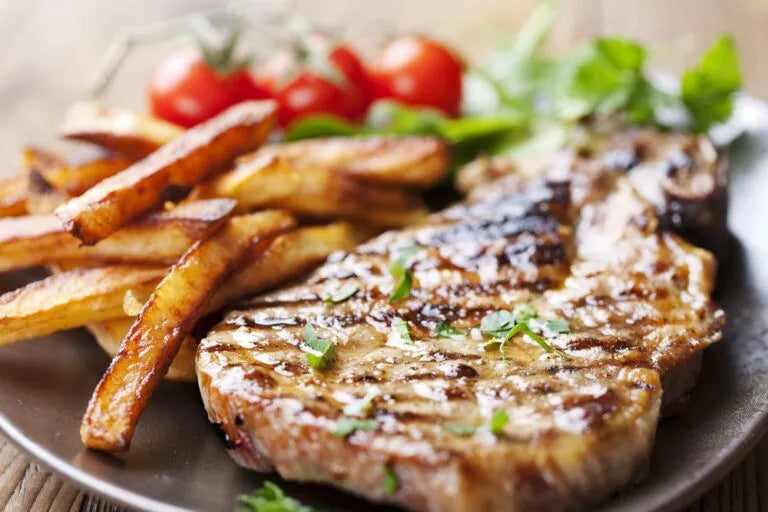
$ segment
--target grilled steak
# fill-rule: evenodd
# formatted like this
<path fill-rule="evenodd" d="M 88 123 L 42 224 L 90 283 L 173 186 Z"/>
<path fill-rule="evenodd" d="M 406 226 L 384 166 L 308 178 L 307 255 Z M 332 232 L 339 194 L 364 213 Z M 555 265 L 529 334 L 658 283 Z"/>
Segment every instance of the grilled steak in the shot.
<path fill-rule="evenodd" d="M 285 478 L 330 483 L 374 500 L 396 503 L 414 510 L 441 511 L 561 510 L 575 508 L 600 499 L 643 476 L 652 446 L 663 397 L 679 398 L 692 383 L 701 350 L 719 339 L 724 315 L 709 299 L 715 265 L 711 255 L 660 229 L 654 207 L 638 195 L 625 174 L 586 172 L 572 176 L 572 183 L 510 178 L 476 190 L 470 200 L 436 214 L 418 226 L 382 235 L 348 253 L 336 254 L 301 283 L 260 296 L 230 314 L 202 341 L 197 354 L 198 379 L 208 415 L 230 439 L 230 453 L 239 464 L 258 471 L 276 470 Z M 418 245 L 411 267 L 411 294 L 391 303 L 388 299 L 398 283 L 387 269 L 392 256 Z M 489 314 L 526 311 L 525 330 L 502 344 L 488 334 Z M 337 357 L 324 371 L 309 366 L 306 324 L 312 324 L 316 336 L 333 342 Z M 346 302 L 327 304 L 321 299 L 336 294 L 354 284 L 356 291 Z M 349 429 L 349 416 L 368 419 Z"/>
<path fill-rule="evenodd" d="M 680 234 L 690 242 L 706 248 L 720 256 L 726 251 L 728 239 L 726 220 L 727 203 L 725 158 L 713 145 L 708 137 L 684 133 L 664 132 L 646 127 L 620 127 L 613 123 L 601 124 L 596 123 L 581 127 L 573 133 L 570 147 L 551 158 L 533 158 L 529 161 L 516 164 L 504 157 L 481 158 L 465 167 L 459 174 L 458 182 L 465 192 L 509 173 L 539 174 L 562 173 L 565 168 L 568 173 L 602 173 L 609 172 L 625 174 L 640 195 L 655 206 L 662 228 Z"/>

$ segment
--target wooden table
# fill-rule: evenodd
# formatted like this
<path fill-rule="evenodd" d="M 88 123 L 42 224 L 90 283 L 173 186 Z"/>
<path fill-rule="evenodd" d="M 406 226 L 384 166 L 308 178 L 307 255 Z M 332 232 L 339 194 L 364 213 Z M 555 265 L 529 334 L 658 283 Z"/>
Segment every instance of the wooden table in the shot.
<path fill-rule="evenodd" d="M 133 0 L 129 2 L 94 2 L 90 0 L 0 0 L 0 103 L 4 112 L 0 124 L 0 175 L 12 172 L 20 147 L 25 144 L 54 145 L 54 128 L 67 104 L 81 96 L 86 79 L 107 44 L 121 27 L 144 24 L 218 3 L 211 0 Z M 768 0 L 562 0 L 558 22 L 549 46 L 555 52 L 596 34 L 621 34 L 641 40 L 654 48 L 652 65 L 661 70 L 677 72 L 690 63 L 719 33 L 733 33 L 738 43 L 748 91 L 768 98 L 768 66 L 764 66 L 764 52 L 768 45 Z M 291 7 L 329 26 L 346 26 L 352 37 L 372 29 L 385 31 L 389 29 L 427 31 L 464 49 L 473 58 L 515 30 L 537 2 L 533 0 L 490 0 L 470 2 L 453 1 L 447 9 L 445 0 L 330 1 L 288 0 Z M 120 509 L 86 493 L 35 465 L 0 437 L 0 509 L 7 511 L 116 511 Z M 768 511 L 768 442 L 767 438 L 721 483 L 707 493 L 689 509 L 710 511 Z M 126 64 L 108 98 L 114 104 L 138 107 L 143 103 L 142 85 L 152 63 L 169 47 L 167 43 L 137 51 Z M 261 0 L 273 5 L 280 0 Z"/>

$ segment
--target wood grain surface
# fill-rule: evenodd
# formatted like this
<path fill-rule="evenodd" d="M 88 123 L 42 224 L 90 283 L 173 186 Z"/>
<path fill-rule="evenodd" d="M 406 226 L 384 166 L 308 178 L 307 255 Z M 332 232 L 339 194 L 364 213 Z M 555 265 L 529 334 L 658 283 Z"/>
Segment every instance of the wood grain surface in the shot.
<path fill-rule="evenodd" d="M 26 144 L 56 147 L 55 129 L 67 104 L 82 97 L 85 84 L 108 43 L 124 27 L 143 25 L 198 9 L 222 5 L 214 0 L 134 0 L 127 2 L 80 0 L 0 0 L 0 104 L 3 114 L 0 124 L 0 176 L 12 173 L 21 147 Z M 658 70 L 676 72 L 693 62 L 698 54 L 720 33 L 730 33 L 736 38 L 745 72 L 747 91 L 768 98 L 768 68 L 763 63 L 768 41 L 768 0 L 562 0 L 557 24 L 550 42 L 551 51 L 559 51 L 595 34 L 619 34 L 639 39 L 653 48 L 651 65 Z M 437 0 L 367 0 L 260 0 L 267 7 L 294 10 L 326 26 L 339 28 L 354 39 L 406 30 L 424 30 L 461 48 L 473 59 L 514 31 L 537 2 L 533 0 L 484 0 L 469 2 Z M 0 436 L 0 510 L 9 512 L 28 511 L 62 511 L 115 512 L 124 510 L 84 492 L 31 462 Z M 726 478 L 711 490 L 701 489 L 703 497 L 690 506 L 689 511 L 768 511 L 768 437 Z M 142 108 L 144 81 L 154 62 L 175 42 L 165 42 L 138 49 L 126 62 L 108 96 L 108 103 Z"/>

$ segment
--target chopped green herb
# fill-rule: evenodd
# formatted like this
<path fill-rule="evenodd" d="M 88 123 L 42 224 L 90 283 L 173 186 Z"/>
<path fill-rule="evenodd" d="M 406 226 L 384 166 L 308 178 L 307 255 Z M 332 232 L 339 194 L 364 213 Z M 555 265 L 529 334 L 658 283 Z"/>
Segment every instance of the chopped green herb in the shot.
<path fill-rule="evenodd" d="M 378 425 L 377 420 L 367 419 L 361 419 L 349 417 L 344 417 L 337 420 L 335 429 L 333 431 L 333 435 L 339 437 L 345 437 L 358 430 L 365 431 L 371 431 L 376 429 Z"/>
<path fill-rule="evenodd" d="M 284 492 L 276 485 L 269 481 L 264 481 L 263 487 L 248 495 L 237 495 L 238 511 L 243 512 L 317 512 L 317 509 L 303 504 L 296 499 L 285 496 Z"/>
<path fill-rule="evenodd" d="M 537 311 L 533 307 L 528 304 L 520 304 L 514 308 L 513 312 L 516 322 L 521 322 L 526 321 L 537 316 Z"/>
<path fill-rule="evenodd" d="M 448 423 L 450 424 L 442 424 L 441 427 L 443 430 L 453 435 L 460 437 L 467 437 L 473 435 L 476 429 L 476 427 L 472 425 L 464 424 Z"/>
<path fill-rule="evenodd" d="M 394 317 L 392 322 L 392 326 L 396 333 L 404 343 L 412 344 L 413 342 L 409 329 L 407 322 L 403 319 L 398 317 Z"/>
<path fill-rule="evenodd" d="M 561 351 L 557 350 L 552 347 L 543 337 L 536 333 L 531 329 L 527 323 L 522 323 L 517 325 L 521 326 L 519 331 L 526 335 L 535 341 L 544 350 L 549 353 L 556 353 L 562 357 L 566 355 Z"/>
<path fill-rule="evenodd" d="M 483 317 L 481 321 L 480 330 L 484 333 L 494 338 L 504 338 L 510 329 L 512 329 L 516 322 L 515 317 L 512 313 L 504 310 L 491 313 Z"/>
<path fill-rule="evenodd" d="M 438 325 L 436 329 L 436 336 L 443 338 L 453 338 L 457 337 L 464 336 L 464 333 L 455 328 L 445 321 L 441 321 Z"/>
<path fill-rule="evenodd" d="M 559 318 L 555 319 L 546 320 L 545 325 L 547 330 L 557 334 L 568 333 L 570 332 L 570 327 L 568 322 L 563 319 Z"/>
<path fill-rule="evenodd" d="M 412 276 L 409 267 L 412 259 L 422 248 L 418 246 L 413 246 L 400 250 L 394 257 L 389 266 L 389 272 L 396 282 L 395 286 L 389 297 L 389 302 L 395 302 L 410 294 L 412 288 L 413 282 Z"/>
<path fill-rule="evenodd" d="M 527 305 L 516 306 L 514 314 L 504 310 L 488 314 L 482 319 L 480 328 L 482 332 L 492 339 L 482 346 L 486 350 L 498 344 L 503 360 L 506 361 L 504 348 L 507 342 L 520 333 L 527 335 L 542 347 L 547 353 L 557 353 L 560 357 L 567 358 L 566 354 L 559 350 L 554 349 L 543 337 L 532 330 L 528 321 L 538 316 L 536 310 Z M 563 320 L 557 319 L 548 321 L 552 323 L 552 331 L 558 333 L 569 332 L 568 323 Z"/>
<path fill-rule="evenodd" d="M 373 407 L 373 401 L 380 393 L 379 389 L 375 387 L 371 387 L 362 398 L 353 401 L 347 404 L 344 408 L 344 414 L 348 416 L 367 417 L 370 413 Z"/>
<path fill-rule="evenodd" d="M 359 289 L 356 285 L 349 283 L 341 288 L 337 293 L 325 296 L 322 300 L 326 304 L 337 304 L 345 301 L 352 297 Z"/>
<path fill-rule="evenodd" d="M 499 436 L 503 434 L 504 428 L 509 421 L 509 417 L 507 413 L 502 409 L 497 409 L 493 414 L 489 425 L 489 429 L 492 434 Z"/>
<path fill-rule="evenodd" d="M 305 349 L 307 362 L 313 367 L 318 370 L 323 370 L 329 367 L 335 357 L 335 347 L 333 343 L 327 340 L 317 337 L 314 329 L 312 325 L 307 323 L 303 331 L 304 337 L 304 341 L 307 346 Z"/>
<path fill-rule="evenodd" d="M 398 490 L 399 486 L 399 479 L 394 471 L 388 464 L 384 469 L 384 481 L 382 491 L 385 496 L 391 496 Z"/>

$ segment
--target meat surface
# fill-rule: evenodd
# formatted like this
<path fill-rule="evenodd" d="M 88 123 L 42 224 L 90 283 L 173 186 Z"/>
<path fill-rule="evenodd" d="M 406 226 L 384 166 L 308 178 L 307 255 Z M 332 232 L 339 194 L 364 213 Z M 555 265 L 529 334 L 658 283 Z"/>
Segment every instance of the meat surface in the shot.
<path fill-rule="evenodd" d="M 458 183 L 465 192 L 508 174 L 515 173 L 526 175 L 576 173 L 615 173 L 626 175 L 641 197 L 655 206 L 662 229 L 680 234 L 687 240 L 722 256 L 727 249 L 728 237 L 726 222 L 727 205 L 726 182 L 726 159 L 707 136 L 686 133 L 664 132 L 648 127 L 625 127 L 604 121 L 575 128 L 568 147 L 554 156 L 534 157 L 522 162 L 514 162 L 505 157 L 481 158 L 465 167 L 459 174 Z"/>
<path fill-rule="evenodd" d="M 689 388 L 702 349 L 719 340 L 724 314 L 709 300 L 715 269 L 712 255 L 661 229 L 654 206 L 639 195 L 625 174 L 582 172 L 563 182 L 511 177 L 475 190 L 469 200 L 436 214 L 420 225 L 384 234 L 349 252 L 336 254 L 302 282 L 255 298 L 230 314 L 200 343 L 196 362 L 200 387 L 209 418 L 225 431 L 232 457 L 241 465 L 259 471 L 277 470 L 284 478 L 332 484 L 373 500 L 431 512 L 574 509 L 599 500 L 644 476 L 667 385 L 678 399 Z M 500 346 L 487 332 L 488 315 L 502 311 L 536 316 L 525 321 L 533 334 L 519 333 Z M 398 281 L 389 272 L 390 260 L 414 245 L 411 293 L 397 301 L 388 300 Z M 324 371 L 308 365 L 305 325 L 311 324 L 317 336 L 334 343 L 336 357 Z M 351 285 L 357 290 L 347 301 L 329 304 L 321 300 Z M 368 422 L 342 436 L 337 431 L 353 416 Z M 445 322 L 459 333 L 445 334 Z"/>

